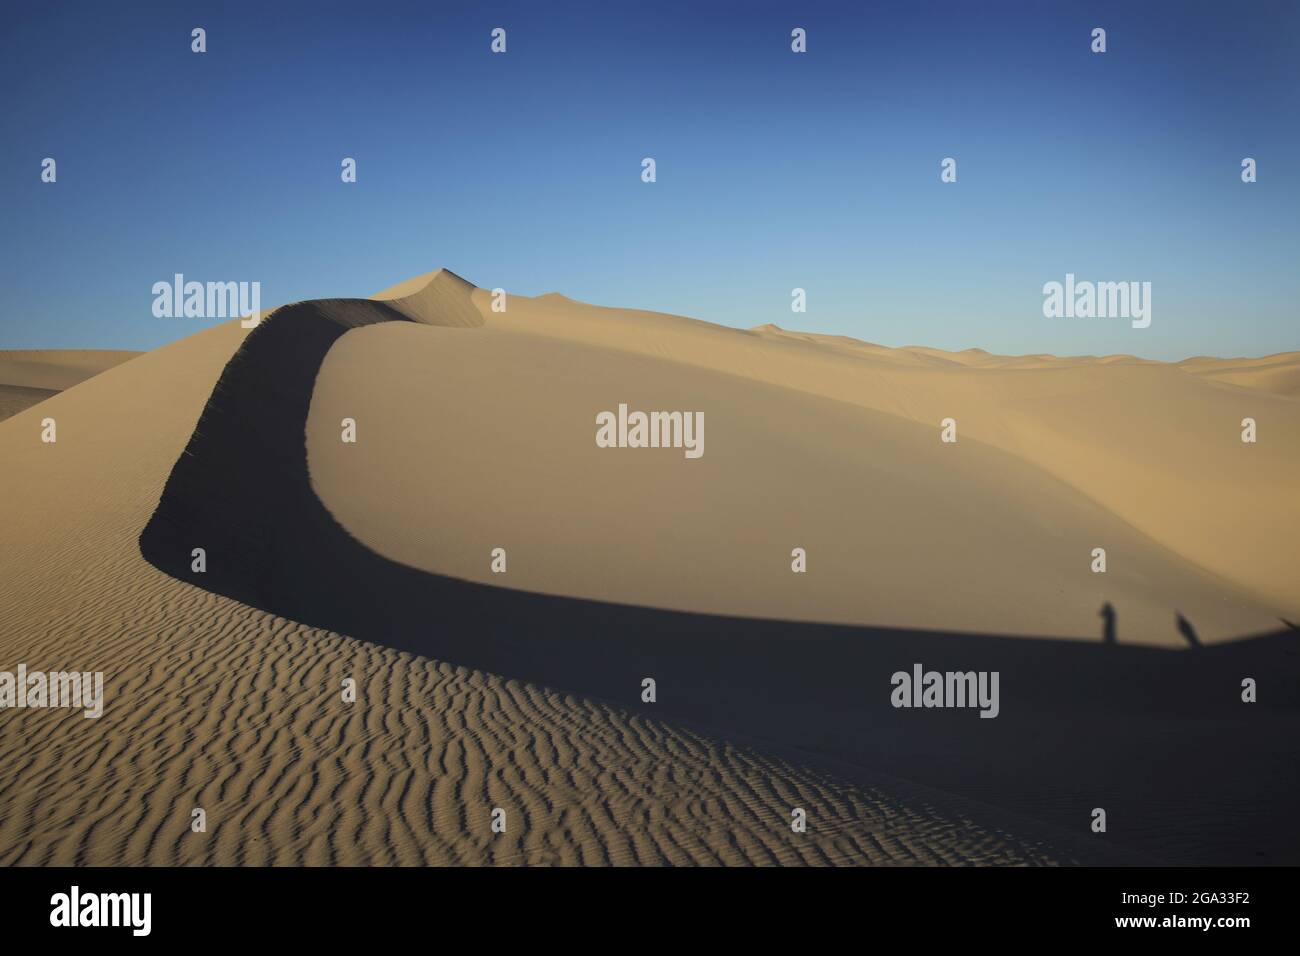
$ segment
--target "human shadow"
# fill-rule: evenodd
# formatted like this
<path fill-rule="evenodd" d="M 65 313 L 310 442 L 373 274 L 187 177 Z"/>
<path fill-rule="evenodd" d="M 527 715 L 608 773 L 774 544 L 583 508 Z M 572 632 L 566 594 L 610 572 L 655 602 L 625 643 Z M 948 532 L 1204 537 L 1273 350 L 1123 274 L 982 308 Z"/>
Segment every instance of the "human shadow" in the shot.
<path fill-rule="evenodd" d="M 1103 618 L 1103 642 L 1112 645 L 1117 643 L 1116 632 L 1116 613 L 1112 604 L 1107 600 L 1098 614 Z"/>
<path fill-rule="evenodd" d="M 252 331 L 223 372 L 139 542 L 145 559 L 171 576 L 289 619 L 404 651 L 592 697 L 724 735 L 744 735 L 863 771 L 892 773 L 1078 831 L 1100 800 L 1124 821 L 1112 841 L 1169 860 L 1171 826 L 1188 835 L 1174 854 L 1182 862 L 1256 863 L 1255 848 L 1266 844 L 1279 862 L 1300 862 L 1300 835 L 1277 822 L 1288 819 L 1300 792 L 1295 775 L 1279 777 L 1281 727 L 1293 727 L 1300 702 L 1294 634 L 1287 631 L 1205 648 L 1198 655 L 1113 642 L 1114 608 L 1107 619 L 1108 647 L 1076 640 L 826 624 L 690 613 L 517 591 L 433 574 L 386 559 L 357 541 L 328 513 L 310 485 L 305 428 L 317 372 L 334 341 L 354 327 L 406 318 L 383 303 L 364 300 L 321 300 L 284 307 Z M 982 720 L 975 709 L 899 709 L 891 704 L 891 676 L 917 665 L 941 671 L 1000 673 L 1000 715 Z M 1232 691 L 1237 671 L 1280 676 L 1263 703 L 1244 709 Z M 1253 812 L 1219 823 L 1199 808 L 1233 801 Z M 1197 720 L 1196 735 L 1169 735 L 1169 720 Z M 657 681 L 657 702 L 644 705 L 639 697 L 645 676 Z M 196 546 L 206 549 L 207 571 L 192 572 L 190 554 Z"/>
<path fill-rule="evenodd" d="M 1191 647 L 1196 648 L 1202 647 L 1199 637 L 1193 625 L 1180 613 L 1176 613 L 1176 618 L 1177 628 L 1179 632 Z"/>

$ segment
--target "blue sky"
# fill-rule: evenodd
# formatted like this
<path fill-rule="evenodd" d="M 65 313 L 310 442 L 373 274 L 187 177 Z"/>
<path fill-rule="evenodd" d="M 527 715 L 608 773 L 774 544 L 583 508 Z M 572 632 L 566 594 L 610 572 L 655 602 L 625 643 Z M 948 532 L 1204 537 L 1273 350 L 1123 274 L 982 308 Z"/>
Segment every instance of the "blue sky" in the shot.
<path fill-rule="evenodd" d="M 376 3 L 59 3 L 13 8 L 0 41 L 4 134 L 0 141 L 0 347 L 153 347 L 199 330 L 210 320 L 153 317 L 151 285 L 183 272 L 188 279 L 261 281 L 264 305 L 323 296 L 360 296 L 442 265 L 483 286 L 672 312 L 743 327 L 766 323 L 881 342 L 1014 353 L 1129 353 L 1167 359 L 1197 354 L 1254 355 L 1300 348 L 1300 8 L 1294 2 L 1141 2 L 605 3 Z M 1041 286 L 1070 272 L 1080 279 L 1152 282 L 1153 324 L 1139 331 L 1121 319 L 1045 319 Z M 790 29 L 807 28 L 809 53 L 790 53 Z M 489 31 L 507 29 L 508 53 L 489 53 Z M 957 159 L 958 182 L 939 182 L 940 159 Z M 207 29 L 208 53 L 190 53 L 192 27 Z M 39 182 L 43 157 L 58 160 L 58 183 Z M 807 289 L 808 313 L 790 312 L 790 289 Z M 358 183 L 340 182 L 342 157 L 357 159 Z M 1258 160 L 1259 182 L 1240 182 L 1244 156 Z M 1108 53 L 1089 51 L 1094 26 L 1107 29 Z M 658 182 L 640 182 L 644 156 L 657 159 Z"/>

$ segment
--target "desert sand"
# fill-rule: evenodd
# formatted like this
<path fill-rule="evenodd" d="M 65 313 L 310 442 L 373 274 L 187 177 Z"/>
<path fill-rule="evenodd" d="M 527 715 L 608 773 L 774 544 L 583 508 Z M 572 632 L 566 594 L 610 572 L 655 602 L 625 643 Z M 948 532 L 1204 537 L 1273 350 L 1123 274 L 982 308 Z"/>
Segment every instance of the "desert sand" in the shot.
<path fill-rule="evenodd" d="M 112 350 L 34 350 L 0 350 L 0 420 L 7 418 L 59 392 L 140 354 L 132 351 Z"/>
<path fill-rule="evenodd" d="M 272 309 L 252 332 L 232 321 L 107 369 L 0 423 L 4 549 L 0 551 L 0 665 L 105 671 L 105 716 L 50 710 L 0 711 L 0 863 L 495 864 L 1296 863 L 1297 656 L 1300 427 L 1300 354 L 1165 364 L 1122 356 L 1069 358 L 903 349 L 765 327 L 742 331 L 675 316 L 591 306 L 559 296 L 513 297 L 496 313 L 489 293 L 442 269 L 363 300 L 319 300 Z M 889 674 L 913 665 L 1001 671 L 1002 715 L 891 709 Z M 635 408 L 702 410 L 708 450 L 597 448 L 594 416 L 623 402 Z M 1115 609 L 1114 643 L 1102 642 L 1102 604 Z M 1259 680 L 1259 704 L 1240 703 L 1240 680 Z M 1106 806 L 1111 830 L 1090 833 L 1089 812 Z M 44 416 L 58 420 L 58 443 L 39 441 Z M 790 573 L 793 547 L 807 549 L 808 573 Z M 1240 442 L 1243 417 L 1258 421 L 1259 442 Z M 957 419 L 958 442 L 939 442 L 944 417 Z M 790 831 L 792 808 L 808 811 L 808 833 Z M 192 808 L 207 811 L 207 833 L 189 831 Z M 1107 549 L 1106 574 L 1089 570 L 1094 547 Z M 490 831 L 492 808 L 507 810 L 507 832 Z M 491 572 L 492 549 L 508 552 L 507 573 Z M 340 441 L 341 419 L 356 421 L 356 443 Z M 643 678 L 657 680 L 658 700 L 641 701 Z M 340 699 L 345 677 L 359 684 L 355 704 Z"/>

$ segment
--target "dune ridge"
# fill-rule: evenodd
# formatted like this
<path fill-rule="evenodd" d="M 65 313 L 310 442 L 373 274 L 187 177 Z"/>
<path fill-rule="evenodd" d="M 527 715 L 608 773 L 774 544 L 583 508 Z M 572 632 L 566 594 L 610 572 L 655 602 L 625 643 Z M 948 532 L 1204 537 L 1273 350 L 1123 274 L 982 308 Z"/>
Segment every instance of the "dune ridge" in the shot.
<path fill-rule="evenodd" d="M 384 302 L 414 322 L 429 325 L 465 328 L 481 327 L 485 320 L 471 298 L 477 287 L 448 269 L 439 269 L 411 279 L 377 293 L 372 299 Z"/>
<path fill-rule="evenodd" d="M 75 715 L 29 711 L 0 720 L 0 751 L 8 771 L 0 785 L 0 861 L 7 865 L 246 865 L 948 863 L 1041 863 L 1128 858 L 1086 847 L 1058 849 L 1049 828 L 881 777 L 870 787 L 746 743 L 722 741 L 603 703 L 354 640 L 269 614 L 160 573 L 142 560 L 136 543 L 224 368 L 248 342 L 235 322 L 142 357 L 141 364 L 54 399 L 54 412 L 84 440 L 44 449 L 29 440 L 31 413 L 0 426 L 0 442 L 17 466 L 0 473 L 11 541 L 40 541 L 42 545 L 0 553 L 0 609 L 5 614 L 4 659 L 107 670 L 108 704 L 100 723 Z M 797 842 L 772 809 L 792 801 L 815 808 L 817 823 L 812 837 Z M 509 836 L 490 837 L 486 815 L 493 804 L 511 809 Z M 358 677 L 361 705 L 344 709 L 336 692 L 343 675 Z M 201 837 L 187 829 L 194 805 L 208 810 L 210 831 Z M 82 477 L 91 462 L 113 479 L 87 487 Z M 251 479 L 265 467 L 249 456 Z"/>
<path fill-rule="evenodd" d="M 8 662 L 106 669 L 110 696 L 103 721 L 31 710 L 0 721 L 0 755 L 14 772 L 0 785 L 0 860 L 6 863 L 773 864 L 1276 862 L 1300 858 L 1294 839 L 1260 834 L 1296 797 L 1284 756 L 1296 729 L 1295 642 L 1289 631 L 1203 648 L 1203 653 L 934 630 L 799 623 L 594 601 L 484 583 L 393 560 L 365 523 L 375 495 L 393 494 L 374 474 L 413 472 L 419 495 L 399 500 L 413 524 L 441 496 L 480 523 L 487 515 L 434 465 L 485 456 L 446 412 L 478 398 L 465 376 L 505 381 L 530 354 L 536 380 L 553 390 L 575 355 L 643 352 L 631 369 L 662 376 L 687 351 L 691 340 L 658 334 L 666 321 L 708 340 L 729 334 L 705 323 L 583 306 L 549 297 L 541 312 L 518 296 L 499 320 L 485 293 L 440 270 L 367 300 L 321 300 L 280 307 L 250 333 L 231 322 L 144 356 L 48 401 L 67 440 L 44 448 L 34 439 L 35 409 L 0 424 L 0 442 L 13 466 L 0 473 L 0 497 L 17 546 L 0 553 L 0 611 L 11 624 L 0 646 Z M 321 452 L 338 439 L 335 399 L 377 390 L 393 364 L 370 365 L 362 390 L 348 377 L 396 347 L 421 358 L 446 351 L 406 392 L 417 419 L 396 416 L 398 425 L 441 437 L 436 462 L 374 442 L 389 395 L 359 419 L 371 452 L 366 480 Z M 915 657 L 942 666 L 1001 667 L 1015 692 L 995 722 L 889 709 L 887 671 Z M 792 389 L 735 384 L 778 373 L 750 352 L 717 387 L 719 400 L 789 400 Z M 1282 680 L 1245 719 L 1219 683 L 1245 669 Z M 900 415 L 867 416 L 815 401 L 805 409 L 913 445 Z M 1087 837 L 1077 803 L 1104 798 L 1127 822 L 1105 843 Z M 541 490 L 574 477 L 545 456 L 526 465 Z M 488 403 L 475 411 L 486 436 L 515 441 Z M 366 508 L 346 515 L 333 482 L 346 478 Z M 507 807 L 512 829 L 495 838 L 486 827 L 491 805 Z M 661 700 L 639 704 L 639 679 L 660 675 Z M 210 833 L 189 834 L 189 809 L 208 809 Z M 790 807 L 809 809 L 809 834 L 790 833 Z M 208 549 L 208 572 L 196 576 L 188 563 L 197 541 Z M 536 344 L 547 337 L 583 337 L 586 351 Z M 358 704 L 339 701 L 342 677 L 359 679 Z M 441 541 L 465 530 L 451 523 L 423 531 Z M 630 342 L 600 320 L 617 316 Z M 1172 722 L 1196 732 L 1170 739 Z M 488 500 L 510 487 L 488 481 Z M 454 403 L 428 388 L 441 380 Z M 774 423 L 798 425 L 801 411 Z"/>
<path fill-rule="evenodd" d="M 270 614 L 161 572 L 143 561 L 137 541 L 210 401 L 230 398 L 223 376 L 249 366 L 248 351 L 280 327 L 286 360 L 299 351 L 298 335 L 319 343 L 361 320 L 327 304 L 281 309 L 254 334 L 229 323 L 188 338 L 49 400 L 66 437 L 51 447 L 35 441 L 34 409 L 0 425 L 0 444 L 11 467 L 0 472 L 8 545 L 0 555 L 0 611 L 8 622 L 0 647 L 5 662 L 105 670 L 108 702 L 100 722 L 63 712 L 8 712 L 0 722 L 0 754 L 8 771 L 0 785 L 0 861 L 7 865 L 398 864 L 1038 863 L 1127 858 L 1075 843 L 1034 822 L 878 776 L 868 784 L 748 742 L 723 740 L 601 702 L 356 640 Z M 244 435 L 235 450 L 252 496 L 273 463 Z M 816 833 L 797 842 L 777 811 L 792 800 L 816 809 Z M 510 810 L 509 834 L 492 837 L 486 816 L 494 804 Z M 346 708 L 339 699 L 340 681 L 350 674 L 360 682 L 360 703 Z M 190 810 L 199 805 L 208 812 L 209 833 L 189 833 Z M 367 319 L 398 316 L 383 303 L 359 303 Z M 252 556 L 213 548 L 211 567 Z M 273 404 L 277 396 L 258 389 L 253 397 Z"/>
<path fill-rule="evenodd" d="M 924 426 L 927 441 L 945 416 L 960 417 L 962 439 L 990 446 L 1074 489 L 1158 545 L 1241 592 L 1261 609 L 1250 624 L 1225 622 L 1212 628 L 1221 635 L 1265 628 L 1265 621 L 1300 614 L 1293 574 L 1300 534 L 1300 504 L 1289 490 L 1300 459 L 1300 404 L 1271 378 L 1297 365 L 1297 352 L 1261 359 L 1173 365 L 1123 356 L 1067 358 L 999 357 L 978 350 L 947 354 L 931 349 L 889 349 L 834 337 L 733 329 L 678 316 L 594 306 L 557 296 L 511 296 L 505 313 L 490 312 L 487 292 L 473 293 L 489 332 L 507 334 L 518 348 L 544 338 L 554 361 L 579 361 L 558 351 L 569 342 L 589 360 L 596 349 L 602 362 L 631 354 L 654 360 L 657 375 L 683 365 L 888 415 Z M 431 360 L 448 352 L 428 334 L 391 328 L 373 332 L 374 346 L 352 339 L 344 346 L 364 362 L 389 362 L 389 349 L 421 348 Z M 1248 447 L 1239 442 L 1240 422 L 1249 416 L 1267 428 L 1268 439 Z M 1247 385 L 1215 379 L 1245 364 L 1263 371 Z M 479 346 L 499 357 L 501 338 Z M 455 348 L 474 348 L 467 340 L 455 340 Z M 328 365 L 322 389 L 330 389 Z M 1150 614 L 1143 630 L 1155 628 Z"/>
<path fill-rule="evenodd" d="M 959 361 L 916 352 L 732 329 L 679 317 L 584 305 L 564 298 L 511 296 L 505 312 L 491 312 L 486 291 L 472 293 L 486 324 L 475 333 L 387 324 L 347 337 L 324 363 L 308 424 L 313 486 L 346 529 L 387 556 L 429 571 L 492 584 L 481 551 L 486 525 L 538 554 L 511 582 L 528 590 L 731 614 L 765 613 L 826 621 L 1096 637 L 1098 608 L 1108 599 L 1120 606 L 1128 640 L 1182 646 L 1175 613 L 1184 613 L 1210 642 L 1268 629 L 1300 615 L 1300 601 L 1291 572 L 1300 538 L 1300 505 L 1289 491 L 1300 459 L 1300 405 L 1282 396 L 1213 383 L 1162 363 L 1058 360 L 1007 369 L 986 353 Z M 637 392 L 656 407 L 712 407 L 733 441 L 772 452 L 705 457 L 690 476 L 659 461 L 597 454 L 580 424 L 593 413 Z M 668 522 L 684 549 L 643 539 L 632 515 L 662 487 L 708 488 L 710 524 Z M 419 469 L 384 469 L 364 482 L 354 468 L 368 459 L 337 443 L 337 422 L 343 415 L 366 421 L 371 444 L 419 463 Z M 778 559 L 796 541 L 815 540 L 824 559 L 800 598 L 790 598 Z M 616 534 L 655 553 L 641 562 L 647 580 L 637 584 L 602 557 Z M 774 554 L 760 586 L 716 547 L 741 540 Z M 967 578 L 991 596 L 949 604 L 927 594 L 931 574 Z M 1076 576 L 1080 558 L 1100 543 L 1123 555 L 1104 579 Z M 477 412 L 432 431 L 421 424 L 426 407 L 460 405 L 473 394 Z M 789 492 L 824 472 L 835 490 L 823 506 Z M 939 448 L 939 424 L 951 414 L 960 420 L 960 455 Z M 1243 447 L 1239 422 L 1249 414 L 1267 429 L 1268 441 Z M 453 491 L 411 510 L 425 480 Z M 968 550 L 981 539 L 1002 564 L 996 568 Z M 508 387 L 485 386 L 477 372 L 490 364 Z M 440 443 L 474 448 L 472 458 L 439 454 Z M 746 514 L 763 513 L 767 537 L 760 543 Z M 908 541 L 909 548 L 861 548 L 858 541 Z M 365 380 L 376 366 L 396 373 L 373 386 Z M 706 492 L 696 490 L 681 508 L 702 510 Z M 889 583 L 861 599 L 863 578 Z M 497 433 L 494 444 L 477 440 L 482 427 Z M 702 567 L 672 572 L 696 554 Z M 586 508 L 602 513 L 601 524 L 583 518 Z M 1026 585 L 1005 593 L 1019 575 Z"/>
<path fill-rule="evenodd" d="M 1211 656 L 966 634 L 819 625 L 702 615 L 554 596 L 445 577 L 377 553 L 327 506 L 341 501 L 320 489 L 334 463 L 312 459 L 313 418 L 330 395 L 329 365 L 347 343 L 414 327 L 385 302 L 335 300 L 286 306 L 263 324 L 225 371 L 140 543 L 156 566 L 289 618 L 379 644 L 674 719 L 730 739 L 749 738 L 860 774 L 888 765 L 891 773 L 966 792 L 978 778 L 988 804 L 1063 832 L 1082 779 L 1109 790 L 1147 761 L 1145 747 L 1170 747 L 1163 728 L 1173 716 L 1213 718 L 1213 734 L 1232 735 L 1230 698 L 1206 710 L 1227 662 L 1274 671 L 1289 667 L 1287 635 L 1226 646 Z M 1019 713 L 1000 718 L 993 733 L 968 725 L 910 723 L 864 687 L 887 686 L 888 674 L 905 659 L 954 660 L 965 666 L 997 666 L 1018 691 Z M 506 347 L 490 326 L 454 326 L 433 319 L 427 330 L 447 352 L 446 364 L 430 365 L 408 336 L 399 341 L 428 379 L 442 378 L 458 365 L 481 377 L 485 359 L 459 350 L 474 344 L 498 350 Z M 447 440 L 448 417 L 438 412 L 436 430 L 420 424 L 431 412 L 465 400 L 464 382 L 451 378 L 447 401 L 416 400 L 420 422 L 398 417 L 404 468 L 425 481 L 430 460 L 409 445 L 410 435 L 433 431 L 440 460 L 464 459 Z M 1200 744 L 1188 740 L 1188 770 L 1149 791 L 1129 794 L 1130 812 L 1156 827 L 1171 792 L 1222 787 L 1227 778 L 1215 764 L 1191 758 Z M 1179 812 L 1194 817 L 1199 835 L 1176 844 L 1137 841 L 1133 848 L 1200 859 L 1231 851 L 1229 834 L 1243 825 L 1242 817 L 1211 818 L 1194 805 Z M 190 573 L 183 558 L 193 540 L 213 542 L 212 553 L 241 556 L 199 577 Z M 659 675 L 665 690 L 656 708 L 641 708 L 635 693 L 646 673 Z M 1276 766 L 1277 755 L 1261 738 L 1235 752 L 1254 767 Z M 1294 699 L 1284 695 L 1259 714 L 1262 721 L 1290 721 Z M 412 380 L 391 352 L 381 367 L 406 389 Z M 1035 795 L 1014 792 L 1029 766 L 1044 780 Z M 404 498 L 401 513 L 406 523 L 437 497 Z M 279 530 L 251 541 L 230 537 L 241 525 Z M 529 341 L 529 358 L 548 369 L 563 367 Z M 924 760 L 896 758 L 911 751 L 943 755 L 938 772 Z M 1286 785 L 1254 794 L 1255 802 L 1286 798 Z M 361 415 L 362 441 L 375 442 L 373 415 Z M 229 459 L 256 469 L 243 477 L 217 464 Z M 451 494 L 453 505 L 482 521 L 482 511 Z M 349 473 L 353 497 L 374 479 Z M 785 703 L 773 700 L 769 684 L 780 673 Z M 337 442 L 337 408 L 326 415 L 331 443 Z M 962 751 L 977 755 L 978 769 L 963 765 Z M 244 423 L 261 416 L 253 442 Z M 494 462 L 476 462 L 477 473 L 492 474 Z M 1041 751 L 1046 728 L 1055 742 L 1052 751 Z M 1068 740 L 1066 764 L 1052 754 Z M 522 372 L 497 362 L 497 375 Z M 486 411 L 473 422 L 499 423 Z M 532 500 L 529 509 L 544 514 L 544 502 Z M 445 528 L 420 529 L 435 539 Z"/>

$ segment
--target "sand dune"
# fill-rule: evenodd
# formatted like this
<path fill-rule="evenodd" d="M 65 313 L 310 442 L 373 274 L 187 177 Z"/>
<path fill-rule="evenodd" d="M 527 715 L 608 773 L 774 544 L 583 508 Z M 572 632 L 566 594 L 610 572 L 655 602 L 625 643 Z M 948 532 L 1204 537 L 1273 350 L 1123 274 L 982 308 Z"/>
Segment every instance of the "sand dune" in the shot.
<path fill-rule="evenodd" d="M 1271 394 L 1219 386 L 1158 363 L 1055 360 L 1033 369 L 1008 369 L 986 353 L 942 359 L 929 350 L 895 350 L 765 330 L 757 335 L 674 317 L 596 308 L 553 297 L 512 297 L 505 313 L 492 313 L 482 290 L 473 293 L 486 327 L 476 332 L 418 323 L 382 323 L 350 335 L 329 352 L 316 387 L 307 431 L 313 488 L 344 527 L 375 552 L 424 570 L 499 585 L 486 558 L 493 547 L 507 547 L 512 588 L 690 610 L 811 620 L 1095 638 L 1101 604 L 1113 602 L 1127 641 L 1180 646 L 1175 613 L 1183 613 L 1209 641 L 1267 629 L 1300 615 L 1294 568 L 1300 553 L 1300 501 L 1292 492 L 1300 458 L 1300 404 Z M 594 445 L 594 414 L 623 402 L 636 409 L 703 409 L 712 439 L 700 461 L 658 451 L 612 453 Z M 807 548 L 816 571 L 801 579 L 789 573 L 791 548 Z M 365 424 L 357 446 L 339 442 L 339 421 L 347 416 Z M 1257 418 L 1268 440 L 1242 445 L 1239 421 Z M 958 444 L 939 443 L 939 422 L 950 415 L 958 420 Z M 1094 547 L 1108 549 L 1107 574 L 1089 572 Z M 424 294 L 441 296 L 463 284 L 434 279 Z M 429 417 L 453 409 L 429 429 Z"/>
<path fill-rule="evenodd" d="M 1263 439 L 1251 464 L 1233 463 L 1234 418 L 1249 406 L 1281 446 L 1298 423 L 1294 399 L 1172 366 L 1088 361 L 1026 368 L 610 309 L 548 295 L 491 312 L 489 294 L 444 271 L 398 285 L 371 300 L 320 300 L 277 309 L 248 333 L 235 321 L 148 353 L 1 423 L 0 664 L 104 670 L 109 681 L 106 715 L 97 721 L 55 711 L 7 711 L 0 720 L 0 863 L 846 863 L 1293 862 L 1300 856 L 1296 838 L 1264 834 L 1294 805 L 1287 741 L 1294 739 L 1299 705 L 1292 633 L 1177 652 L 1176 610 L 1194 622 L 1205 643 L 1276 629 L 1295 591 L 1271 561 L 1295 564 L 1295 505 L 1283 499 L 1295 441 L 1281 449 Z M 1002 668 L 1008 688 L 1003 715 L 903 712 L 888 707 L 888 673 L 917 659 L 939 666 Z M 598 450 L 594 412 L 626 402 L 705 411 L 709 443 L 702 459 L 675 450 Z M 1269 694 L 1251 711 L 1233 703 L 1242 673 L 1263 674 Z M 1200 475 L 1170 489 L 1179 461 L 1153 478 L 1163 455 L 1196 452 Z M 1110 600 L 1118 610 L 1119 647 L 1101 647 L 1097 607 Z M 1088 809 L 1103 801 L 1117 811 L 1112 835 L 1087 832 Z M 60 442 L 39 442 L 37 423 L 44 414 L 59 420 Z M 655 674 L 662 696 L 654 705 L 639 701 L 640 678 Z M 1090 575 L 1087 550 L 1111 549 L 1107 575 Z M 789 573 L 789 547 L 807 547 L 810 573 Z M 938 443 L 938 418 L 959 418 L 954 447 Z M 1272 512 L 1268 541 L 1243 501 Z M 809 810 L 809 833 L 789 830 L 790 808 Z M 190 809 L 207 810 L 209 833 L 189 833 Z M 508 549 L 504 576 L 490 575 L 492 547 Z M 341 417 L 355 417 L 355 446 L 338 441 Z M 492 835 L 487 815 L 506 808 L 507 834 Z M 343 677 L 356 677 L 359 701 L 341 702 Z M 193 547 L 207 551 L 202 575 L 190 566 Z"/>
<path fill-rule="evenodd" d="M 138 352 L 111 350 L 0 350 L 0 420 L 7 418 L 99 373 L 137 356 Z"/>
<path fill-rule="evenodd" d="M 43 401 L 56 394 L 56 390 L 4 385 L 0 383 L 0 421 Z"/>
<path fill-rule="evenodd" d="M 1234 359 L 1224 360 L 1208 358 L 1189 359 L 1178 364 L 1179 368 L 1207 379 L 1271 393 L 1290 398 L 1300 398 L 1300 353 L 1290 352 L 1254 359 Z"/>
<path fill-rule="evenodd" d="M 1031 821 L 1014 828 L 1028 838 L 1001 832 L 1013 816 L 943 797 L 941 810 L 925 789 L 885 780 L 871 788 L 742 743 L 722 742 L 611 706 L 362 643 L 270 615 L 167 576 L 142 560 L 136 541 L 224 366 L 245 338 L 236 322 L 171 345 L 51 401 L 48 410 L 75 439 L 44 447 L 34 440 L 31 411 L 0 426 L 8 466 L 1 475 L 9 541 L 28 543 L 0 554 L 6 660 L 107 671 L 109 702 L 100 722 L 53 712 L 8 712 L 0 726 L 0 747 L 8 772 L 0 793 L 0 859 L 5 863 L 486 863 L 1039 862 L 1098 858 L 1095 848 L 1057 849 Z M 782 821 L 787 802 L 815 807 L 817 832 L 797 842 Z M 506 837 L 490 834 L 487 815 L 494 804 L 508 808 L 514 822 Z M 336 691 L 347 674 L 361 683 L 361 701 L 347 709 Z M 204 806 L 212 826 L 205 836 L 188 832 L 190 810 Z"/>
<path fill-rule="evenodd" d="M 66 389 L 138 356 L 139 352 L 119 350 L 98 350 L 57 349 L 53 350 L 0 350 L 0 384 L 55 390 Z"/>

